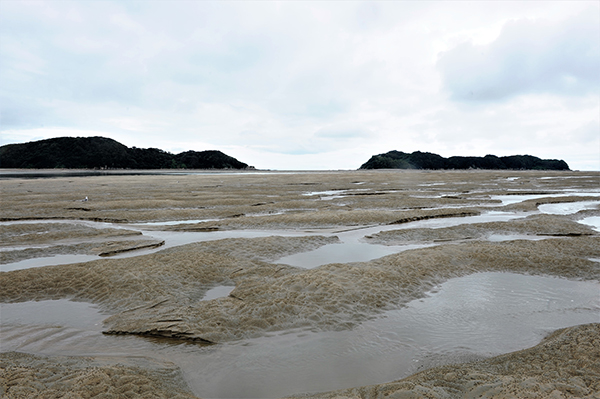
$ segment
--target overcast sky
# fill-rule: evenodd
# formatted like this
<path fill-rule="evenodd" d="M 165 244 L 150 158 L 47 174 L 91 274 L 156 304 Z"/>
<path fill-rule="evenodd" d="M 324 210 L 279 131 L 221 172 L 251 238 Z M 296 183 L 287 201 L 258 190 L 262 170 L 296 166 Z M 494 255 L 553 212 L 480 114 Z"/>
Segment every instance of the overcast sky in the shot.
<path fill-rule="evenodd" d="M 216 149 L 260 169 L 356 169 L 373 155 L 393 150 L 435 152 L 443 156 L 469 156 L 530 154 L 543 158 L 564 159 L 572 169 L 600 171 L 600 1 L 494 1 L 458 2 L 242 1 L 1 1 L 0 6 L 0 101 L 1 145 L 64 136 L 107 136 L 129 146 L 159 148 L 171 152 Z"/>

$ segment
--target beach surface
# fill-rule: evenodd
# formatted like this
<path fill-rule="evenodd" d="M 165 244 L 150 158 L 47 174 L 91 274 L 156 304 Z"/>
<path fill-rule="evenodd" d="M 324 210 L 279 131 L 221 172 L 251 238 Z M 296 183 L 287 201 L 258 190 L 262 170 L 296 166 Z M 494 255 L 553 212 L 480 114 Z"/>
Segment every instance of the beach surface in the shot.
<path fill-rule="evenodd" d="M 0 218 L 0 302 L 2 306 L 0 392 L 5 397 L 176 397 L 227 398 L 234 397 L 397 398 L 528 397 L 533 398 L 600 397 L 600 225 L 600 172 L 547 171 L 439 171 L 375 170 L 324 172 L 218 172 L 198 171 L 84 176 L 68 172 L 21 177 L 16 172 L 0 179 L 2 211 Z M 419 344 L 406 334 L 422 335 L 443 323 L 436 315 L 426 324 L 401 312 L 431 301 L 448 284 L 475 275 L 485 276 L 491 283 L 468 280 L 469 295 L 449 294 L 458 302 L 451 308 L 468 313 L 470 303 L 484 308 L 476 320 L 470 320 L 467 329 Z M 61 301 L 93 306 L 99 320 L 84 326 L 63 315 L 61 320 L 19 319 L 17 306 L 36 306 Z M 507 310 L 506 319 L 534 320 L 527 327 L 511 326 L 516 336 L 492 334 L 488 324 L 510 306 L 510 290 L 522 283 L 518 308 Z M 482 346 L 466 348 L 459 339 L 467 335 Z M 366 372 L 378 360 L 383 365 L 375 373 Z M 523 284 L 518 278 L 540 278 Z M 490 307 L 501 298 L 508 304 Z M 282 369 L 280 382 L 272 375 Z"/>

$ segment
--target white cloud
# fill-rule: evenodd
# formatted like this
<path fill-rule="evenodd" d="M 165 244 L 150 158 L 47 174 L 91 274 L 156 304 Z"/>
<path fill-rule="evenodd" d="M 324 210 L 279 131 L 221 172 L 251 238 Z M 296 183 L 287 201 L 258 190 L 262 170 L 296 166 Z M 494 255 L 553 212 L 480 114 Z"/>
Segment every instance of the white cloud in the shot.
<path fill-rule="evenodd" d="M 527 153 L 565 159 L 570 164 L 599 154 L 589 138 L 599 111 L 598 74 L 589 73 L 598 62 L 598 4 L 590 2 L 209 2 L 174 1 L 170 2 L 4 2 L 0 2 L 0 132 L 3 142 L 61 135 L 105 135 L 130 146 L 161 148 L 168 151 L 218 149 L 258 167 L 277 169 L 357 168 L 372 155 L 390 150 L 439 152 L 444 156 Z M 470 91 L 477 93 L 477 101 L 471 101 Z"/>

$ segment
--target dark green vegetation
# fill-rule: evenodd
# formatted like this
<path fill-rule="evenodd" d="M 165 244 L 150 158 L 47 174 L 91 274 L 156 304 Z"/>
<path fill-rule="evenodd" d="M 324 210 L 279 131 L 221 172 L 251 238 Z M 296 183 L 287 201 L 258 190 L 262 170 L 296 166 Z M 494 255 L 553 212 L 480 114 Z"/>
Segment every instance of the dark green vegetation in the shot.
<path fill-rule="evenodd" d="M 462 169 L 491 169 L 538 170 L 569 170 L 568 164 L 562 160 L 545 160 L 529 155 L 519 155 L 500 157 L 492 155 L 487 155 L 484 157 L 468 157 L 454 156 L 449 158 L 445 158 L 439 155 L 431 153 L 417 151 L 410 154 L 394 150 L 384 154 L 374 155 L 365 163 L 359 169 L 453 169 L 457 170 Z"/>
<path fill-rule="evenodd" d="M 20 144 L 11 144 L 0 147 L 0 168 L 40 168 L 97 169 L 174 169 L 178 168 L 199 169 L 246 169 L 248 165 L 219 151 L 188 151 L 178 154 L 174 154 L 155 148 L 142 149 L 134 147 L 130 148 L 112 139 L 101 137 L 62 137 Z"/>

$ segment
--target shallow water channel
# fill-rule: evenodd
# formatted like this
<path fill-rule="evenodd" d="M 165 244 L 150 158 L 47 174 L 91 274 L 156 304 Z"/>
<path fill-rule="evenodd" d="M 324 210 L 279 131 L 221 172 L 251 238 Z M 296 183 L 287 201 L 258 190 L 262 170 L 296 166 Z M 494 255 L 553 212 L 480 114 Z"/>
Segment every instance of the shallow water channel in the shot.
<path fill-rule="evenodd" d="M 19 351 L 50 354 L 80 355 L 146 356 L 173 362 L 181 368 L 188 383 L 196 395 L 202 398 L 274 398 L 307 391 L 316 392 L 384 382 L 405 377 L 421 369 L 447 363 L 473 360 L 530 347 L 538 343 L 550 331 L 567 326 L 600 321 L 600 283 L 504 273 L 479 273 L 450 280 L 429 292 L 425 298 L 410 302 L 405 308 L 387 312 L 351 330 L 335 332 L 286 332 L 233 343 L 205 346 L 128 336 L 106 336 L 101 334 L 101 320 L 107 316 L 99 313 L 93 305 L 64 300 L 2 304 L 2 351 Z M 227 295 L 227 286 L 220 294 Z"/>
<path fill-rule="evenodd" d="M 230 238 L 249 238 L 275 236 L 335 235 L 340 239 L 339 243 L 329 244 L 312 251 L 302 252 L 279 259 L 275 262 L 306 268 L 311 268 L 330 263 L 363 262 L 406 250 L 428 246 L 433 244 L 401 245 L 391 246 L 366 243 L 362 239 L 367 235 L 389 230 L 406 229 L 421 227 L 436 228 L 448 227 L 463 224 L 510 220 L 523 217 L 525 215 L 509 212 L 502 212 L 492 211 L 481 215 L 474 216 L 424 220 L 398 225 L 382 225 L 338 231 L 334 230 L 315 231 L 289 230 L 238 230 L 203 232 L 180 232 L 153 230 L 146 229 L 145 224 L 118 224 L 73 220 L 9 222 L 3 223 L 82 223 L 99 228 L 122 228 L 130 230 L 137 230 L 143 233 L 144 237 L 164 241 L 164 245 L 156 248 L 131 251 L 111 256 L 112 259 L 137 256 L 159 251 L 164 249 L 196 242 L 209 241 Z M 65 254 L 23 260 L 19 262 L 0 264 L 0 271 L 9 271 L 36 267 L 84 262 L 103 258 L 96 255 L 74 254 Z M 5 251 L 13 248 L 4 248 Z"/>

